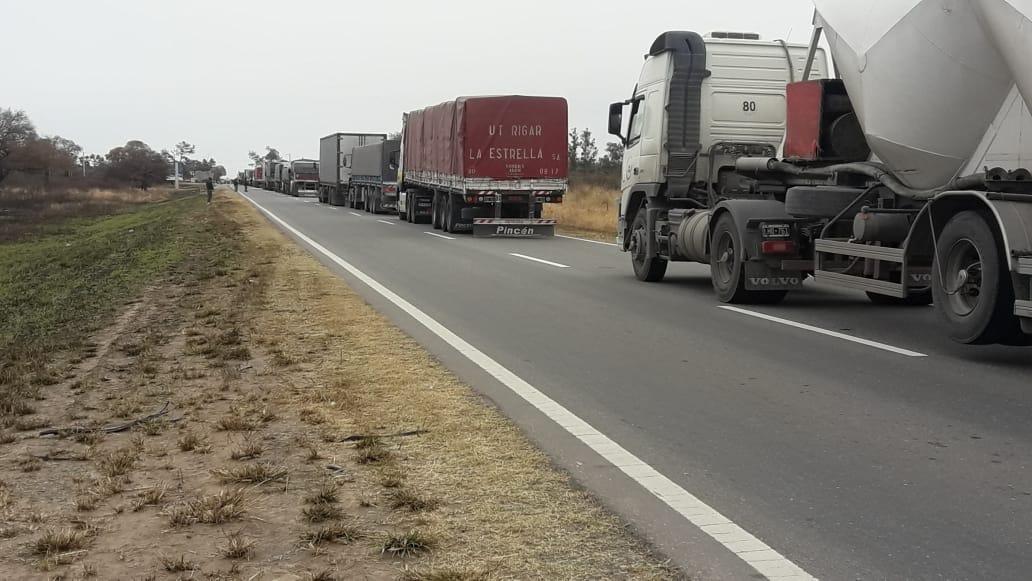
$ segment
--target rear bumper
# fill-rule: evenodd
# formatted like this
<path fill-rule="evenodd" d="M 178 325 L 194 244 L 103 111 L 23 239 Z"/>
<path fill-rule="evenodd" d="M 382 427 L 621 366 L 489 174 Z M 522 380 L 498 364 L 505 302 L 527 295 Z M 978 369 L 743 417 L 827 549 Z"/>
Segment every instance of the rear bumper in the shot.
<path fill-rule="evenodd" d="M 554 237 L 556 221 L 548 219 L 476 218 L 473 222 L 472 228 L 474 237 L 534 238 Z"/>

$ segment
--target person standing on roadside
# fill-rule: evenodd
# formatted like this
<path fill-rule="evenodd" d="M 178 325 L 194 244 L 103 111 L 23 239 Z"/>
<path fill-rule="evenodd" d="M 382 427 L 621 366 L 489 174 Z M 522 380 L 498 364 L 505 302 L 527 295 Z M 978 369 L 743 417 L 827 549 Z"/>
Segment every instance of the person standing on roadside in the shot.
<path fill-rule="evenodd" d="M 238 183 L 239 185 L 238 179 L 234 178 L 232 181 L 233 187 L 234 187 L 234 191 L 239 191 L 238 188 Z"/>
<path fill-rule="evenodd" d="M 205 185 L 207 193 L 207 203 L 209 204 L 212 202 L 214 186 L 213 181 L 210 177 L 205 180 Z"/>

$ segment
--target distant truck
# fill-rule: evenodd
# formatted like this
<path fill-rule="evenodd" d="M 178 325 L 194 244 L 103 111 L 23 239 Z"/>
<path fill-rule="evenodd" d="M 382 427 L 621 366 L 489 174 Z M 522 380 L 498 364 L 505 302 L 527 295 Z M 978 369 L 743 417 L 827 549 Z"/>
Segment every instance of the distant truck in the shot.
<path fill-rule="evenodd" d="M 352 153 L 354 148 L 384 141 L 387 136 L 382 133 L 334 133 L 320 139 L 319 180 L 319 201 L 333 205 L 348 205 L 356 207 L 349 198 L 352 169 Z"/>
<path fill-rule="evenodd" d="M 352 174 L 349 195 L 349 206 L 361 207 L 374 214 L 397 210 L 398 194 L 397 176 L 400 163 L 400 140 L 394 139 L 354 148 L 352 155 Z"/>
<path fill-rule="evenodd" d="M 294 196 L 300 196 L 317 194 L 319 178 L 319 162 L 311 159 L 299 159 L 284 163 L 282 174 L 282 192 Z"/>
<path fill-rule="evenodd" d="M 555 221 L 541 218 L 543 203 L 561 203 L 567 189 L 568 155 L 567 143 L 568 121 L 568 103 L 562 98 L 527 96 L 493 96 L 489 97 L 464 97 L 403 115 L 401 182 L 398 212 L 401 219 L 413 222 L 431 222 L 435 228 L 449 232 L 472 231 L 475 236 L 537 237 L 554 235 Z"/>
<path fill-rule="evenodd" d="M 245 184 L 253 184 L 254 176 L 254 169 L 245 169 L 243 173 L 243 177 L 242 178 Z"/>
<path fill-rule="evenodd" d="M 265 187 L 264 168 L 264 162 L 256 162 L 255 166 L 252 171 L 251 185 L 257 187 Z"/>

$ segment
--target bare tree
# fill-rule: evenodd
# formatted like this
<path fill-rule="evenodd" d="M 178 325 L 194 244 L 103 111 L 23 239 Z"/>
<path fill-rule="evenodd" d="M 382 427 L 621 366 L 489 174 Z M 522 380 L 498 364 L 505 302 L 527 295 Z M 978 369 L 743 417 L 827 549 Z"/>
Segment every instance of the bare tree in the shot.
<path fill-rule="evenodd" d="M 277 161 L 282 159 L 278 150 L 275 148 L 269 146 L 265 146 L 266 152 L 264 159 L 270 161 Z"/>
<path fill-rule="evenodd" d="M 13 151 L 24 146 L 29 142 L 37 138 L 35 128 L 23 110 L 0 109 L 0 183 L 6 178 L 10 171 L 10 167 L 7 161 Z"/>

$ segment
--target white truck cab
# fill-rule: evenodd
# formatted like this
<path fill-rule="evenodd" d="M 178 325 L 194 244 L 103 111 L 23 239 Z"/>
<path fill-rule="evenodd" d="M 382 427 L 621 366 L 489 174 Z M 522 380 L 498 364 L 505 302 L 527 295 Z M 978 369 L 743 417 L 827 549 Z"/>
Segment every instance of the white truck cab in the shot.
<path fill-rule="evenodd" d="M 656 196 L 684 200 L 688 205 L 709 206 L 722 180 L 732 175 L 736 158 L 744 156 L 778 156 L 786 129 L 786 85 L 803 78 L 808 59 L 808 45 L 762 40 L 758 34 L 717 32 L 702 36 L 694 32 L 675 32 L 663 32 L 650 47 L 632 98 L 610 106 L 609 131 L 625 143 L 621 188 L 623 192 L 620 214 L 619 240 L 624 250 L 629 250 L 629 230 L 635 214 L 647 198 Z M 817 51 L 808 78 L 827 78 L 829 65 L 823 51 Z"/>

